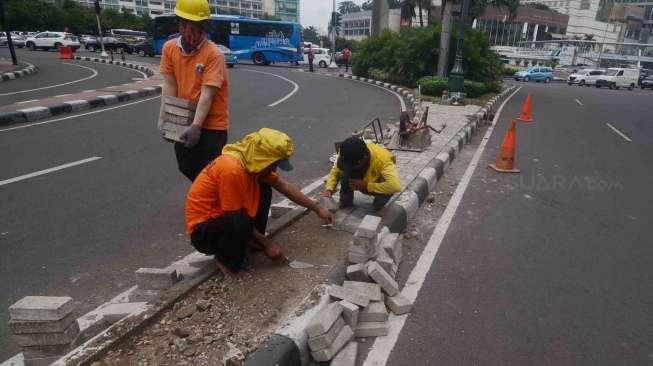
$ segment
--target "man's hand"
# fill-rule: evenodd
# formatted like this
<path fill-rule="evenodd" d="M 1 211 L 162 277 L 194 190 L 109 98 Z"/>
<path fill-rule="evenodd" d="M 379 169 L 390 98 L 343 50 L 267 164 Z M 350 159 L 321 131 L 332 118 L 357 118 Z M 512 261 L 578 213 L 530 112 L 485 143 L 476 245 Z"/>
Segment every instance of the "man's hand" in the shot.
<path fill-rule="evenodd" d="M 367 191 L 367 186 L 363 179 L 349 179 L 349 186 L 351 190 L 365 192 Z"/>
<path fill-rule="evenodd" d="M 334 193 L 328 190 L 325 190 L 324 194 L 323 192 L 323 197 L 326 198 L 331 199 L 333 194 Z"/>
<path fill-rule="evenodd" d="M 328 224 L 333 226 L 334 220 L 333 214 L 330 211 L 325 208 L 321 207 L 319 207 L 316 212 L 316 214 Z"/>
<path fill-rule="evenodd" d="M 288 259 L 284 254 L 279 246 L 275 244 L 271 243 L 265 247 L 265 253 L 268 258 L 280 264 L 286 264 L 288 263 Z"/>
<path fill-rule="evenodd" d="M 184 146 L 187 148 L 191 148 L 197 145 L 200 139 L 201 133 L 201 129 L 197 125 L 191 124 L 182 134 L 180 137 L 184 142 Z"/>

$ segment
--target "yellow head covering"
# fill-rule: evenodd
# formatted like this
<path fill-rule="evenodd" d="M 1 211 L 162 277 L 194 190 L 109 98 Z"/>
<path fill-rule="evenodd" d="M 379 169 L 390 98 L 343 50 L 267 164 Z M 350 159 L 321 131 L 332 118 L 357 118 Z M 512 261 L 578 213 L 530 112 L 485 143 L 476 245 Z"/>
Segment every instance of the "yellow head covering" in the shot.
<path fill-rule="evenodd" d="M 249 134 L 240 141 L 224 146 L 222 153 L 233 156 L 238 159 L 249 173 L 258 173 L 270 165 L 281 160 L 286 160 L 290 158 L 294 151 L 294 146 L 290 137 L 284 133 L 280 131 L 268 128 L 263 128 L 258 131 Z"/>

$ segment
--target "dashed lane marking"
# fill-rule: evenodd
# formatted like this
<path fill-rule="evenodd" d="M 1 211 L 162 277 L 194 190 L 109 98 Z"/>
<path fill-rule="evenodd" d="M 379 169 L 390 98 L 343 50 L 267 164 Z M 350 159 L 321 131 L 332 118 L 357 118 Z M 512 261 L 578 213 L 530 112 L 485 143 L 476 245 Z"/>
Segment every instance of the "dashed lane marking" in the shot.
<path fill-rule="evenodd" d="M 80 160 L 73 162 L 38 171 L 31 173 L 12 178 L 6 180 L 0 181 L 0 186 L 2 186 L 24 180 L 32 178 L 54 172 L 68 168 L 92 162 L 101 159 L 101 157 L 94 156 L 89 158 Z"/>
<path fill-rule="evenodd" d="M 606 123 L 607 126 L 624 139 L 628 142 L 632 142 L 632 141 L 629 137 L 619 130 L 609 123 Z"/>

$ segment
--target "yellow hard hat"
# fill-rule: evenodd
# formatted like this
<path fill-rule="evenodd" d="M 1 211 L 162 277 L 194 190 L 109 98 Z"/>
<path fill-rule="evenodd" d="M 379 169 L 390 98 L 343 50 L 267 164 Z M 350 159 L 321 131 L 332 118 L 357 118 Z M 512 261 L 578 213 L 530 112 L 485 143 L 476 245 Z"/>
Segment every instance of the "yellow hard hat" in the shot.
<path fill-rule="evenodd" d="M 174 13 L 178 16 L 184 19 L 191 21 L 201 21 L 209 19 L 210 13 L 209 5 L 207 0 L 178 0 L 175 8 Z"/>

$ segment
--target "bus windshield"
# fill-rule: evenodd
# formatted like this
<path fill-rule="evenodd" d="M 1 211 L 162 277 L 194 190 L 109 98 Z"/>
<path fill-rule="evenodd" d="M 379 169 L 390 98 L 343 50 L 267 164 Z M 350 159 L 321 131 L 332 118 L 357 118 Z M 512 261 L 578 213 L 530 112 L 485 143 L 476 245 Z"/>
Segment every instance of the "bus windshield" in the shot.
<path fill-rule="evenodd" d="M 208 32 L 210 39 L 216 43 L 231 49 L 233 54 L 240 60 L 250 60 L 258 64 L 267 64 L 279 62 L 288 62 L 295 63 L 303 59 L 301 29 L 298 23 L 279 21 L 271 21 L 235 16 L 213 15 L 211 19 L 211 28 Z M 154 44 L 156 53 L 160 55 L 164 43 L 169 39 L 176 37 L 179 34 L 175 15 L 163 15 L 154 18 Z"/>

